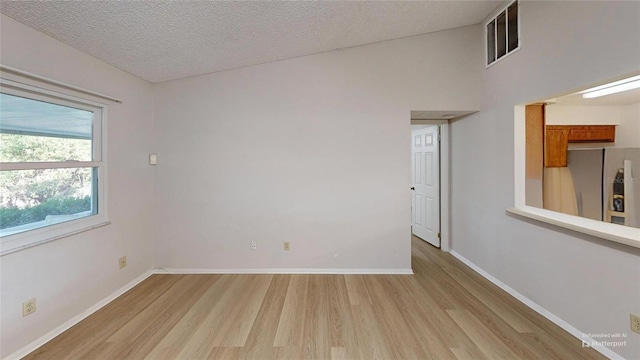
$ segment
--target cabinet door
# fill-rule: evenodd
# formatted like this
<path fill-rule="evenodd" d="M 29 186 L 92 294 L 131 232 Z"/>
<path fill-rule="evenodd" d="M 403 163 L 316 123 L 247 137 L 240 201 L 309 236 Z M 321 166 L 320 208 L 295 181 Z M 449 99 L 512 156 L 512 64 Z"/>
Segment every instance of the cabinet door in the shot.
<path fill-rule="evenodd" d="M 595 126 L 569 126 L 568 142 L 615 142 L 615 125 L 597 125 Z"/>
<path fill-rule="evenodd" d="M 547 167 L 567 167 L 567 159 L 568 139 L 569 129 L 565 126 L 546 126 L 545 133 L 545 148 L 544 165 Z"/>

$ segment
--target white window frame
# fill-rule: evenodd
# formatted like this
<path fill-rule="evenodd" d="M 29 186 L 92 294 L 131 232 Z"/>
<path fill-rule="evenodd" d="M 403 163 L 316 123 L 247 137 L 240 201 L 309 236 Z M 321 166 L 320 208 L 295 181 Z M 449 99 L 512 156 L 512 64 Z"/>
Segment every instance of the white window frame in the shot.
<path fill-rule="evenodd" d="M 485 68 L 489 68 L 500 61 L 508 57 L 519 50 L 522 44 L 521 40 L 521 18 L 522 8 L 520 0 L 515 0 L 510 2 L 503 8 L 496 12 L 495 16 L 489 19 L 484 25 L 484 45 L 485 43 L 484 60 Z M 506 25 L 506 53 L 498 59 L 497 54 L 497 25 L 494 34 L 494 52 L 495 58 L 493 62 L 489 63 L 487 57 L 488 53 L 487 32 L 487 25 L 494 21 L 496 25 L 498 16 L 507 10 L 505 19 Z M 507 9 L 515 3 L 518 3 L 518 14 L 517 18 L 518 30 L 517 35 L 518 39 L 518 43 L 517 47 L 510 51 L 508 48 L 508 24 L 508 13 Z"/>
<path fill-rule="evenodd" d="M 98 177 L 97 182 L 97 214 L 92 215 L 10 235 L 0 238 L 0 256 L 66 237 L 109 224 L 108 215 L 107 194 L 106 137 L 107 105 L 86 99 L 5 79 L 0 79 L 0 92 L 7 94 L 90 111 L 94 112 L 93 121 L 93 156 L 91 161 L 56 162 L 0 163 L 0 170 L 56 169 L 61 168 L 97 168 Z"/>

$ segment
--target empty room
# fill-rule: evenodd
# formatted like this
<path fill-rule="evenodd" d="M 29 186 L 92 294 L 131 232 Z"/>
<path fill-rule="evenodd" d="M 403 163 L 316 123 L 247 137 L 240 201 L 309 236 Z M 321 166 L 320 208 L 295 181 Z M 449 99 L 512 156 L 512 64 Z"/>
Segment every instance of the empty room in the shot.
<path fill-rule="evenodd" d="M 0 359 L 640 359 L 640 1 L 12 1 L 0 0 Z"/>

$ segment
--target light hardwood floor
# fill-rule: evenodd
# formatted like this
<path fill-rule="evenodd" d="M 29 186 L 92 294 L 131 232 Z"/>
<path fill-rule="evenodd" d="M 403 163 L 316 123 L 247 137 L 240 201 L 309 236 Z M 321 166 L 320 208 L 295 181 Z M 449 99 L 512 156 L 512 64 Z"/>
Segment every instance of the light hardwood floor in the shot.
<path fill-rule="evenodd" d="M 412 241 L 414 275 L 154 275 L 105 307 L 32 353 L 25 359 L 350 359 L 605 359 L 590 348 L 582 348 L 580 341 L 531 310 L 453 258 L 414 237 Z"/>

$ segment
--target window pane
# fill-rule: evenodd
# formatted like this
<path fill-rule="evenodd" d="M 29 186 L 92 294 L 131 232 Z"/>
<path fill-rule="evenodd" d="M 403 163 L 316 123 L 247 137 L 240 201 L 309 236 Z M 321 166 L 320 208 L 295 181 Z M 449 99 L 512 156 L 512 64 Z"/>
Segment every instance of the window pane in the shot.
<path fill-rule="evenodd" d="M 518 3 L 517 1 L 508 7 L 508 51 L 510 52 L 517 48 L 519 40 L 518 37 Z"/>
<path fill-rule="evenodd" d="M 498 15 L 496 20 L 497 22 L 497 38 L 496 42 L 497 52 L 497 58 L 500 58 L 506 54 L 506 10 Z"/>
<path fill-rule="evenodd" d="M 0 162 L 41 162 L 74 160 L 83 161 L 92 161 L 92 134 L 93 112 L 34 100 L 6 94 L 0 94 Z"/>
<path fill-rule="evenodd" d="M 490 64 L 496 60 L 495 55 L 495 19 L 488 24 L 487 25 L 487 64 Z"/>
<path fill-rule="evenodd" d="M 57 138 L 51 137 L 0 133 L 0 162 L 50 162 L 74 160 L 81 161 L 91 161 L 92 147 L 92 141 L 83 139 Z"/>
<path fill-rule="evenodd" d="M 4 171 L 0 172 L 0 237 L 97 214 L 97 168 L 70 168 L 68 169 L 50 169 L 28 170 Z"/>

